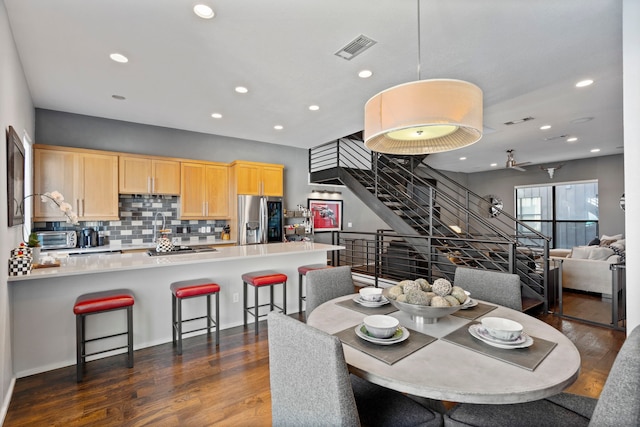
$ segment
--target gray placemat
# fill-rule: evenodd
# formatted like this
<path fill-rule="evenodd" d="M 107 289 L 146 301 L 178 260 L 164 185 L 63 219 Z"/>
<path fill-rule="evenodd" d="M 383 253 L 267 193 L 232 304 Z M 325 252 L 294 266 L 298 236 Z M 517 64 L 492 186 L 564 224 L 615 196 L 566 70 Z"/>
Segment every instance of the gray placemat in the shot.
<path fill-rule="evenodd" d="M 391 303 L 378 307 L 366 307 L 361 305 L 357 303 L 352 299 L 348 299 L 342 301 L 336 302 L 336 304 L 359 312 L 368 315 L 380 314 L 384 315 L 398 311 Z"/>
<path fill-rule="evenodd" d="M 484 315 L 497 308 L 497 306 L 478 302 L 478 304 L 474 307 L 459 310 L 451 315 L 471 320 L 474 320 Z"/>
<path fill-rule="evenodd" d="M 533 371 L 555 347 L 556 343 L 532 336 L 534 342 L 530 347 L 515 349 L 503 349 L 491 346 L 473 337 L 469 331 L 469 326 L 479 322 L 472 322 L 458 329 L 442 338 L 441 339 L 461 346 L 477 352 L 523 368 L 528 370 Z"/>
<path fill-rule="evenodd" d="M 407 339 L 399 343 L 390 345 L 380 345 L 369 342 L 362 339 L 357 336 L 354 329 L 360 325 L 355 325 L 334 334 L 344 343 L 377 359 L 391 365 L 436 340 L 436 338 L 413 330 L 409 330 L 410 335 Z"/>

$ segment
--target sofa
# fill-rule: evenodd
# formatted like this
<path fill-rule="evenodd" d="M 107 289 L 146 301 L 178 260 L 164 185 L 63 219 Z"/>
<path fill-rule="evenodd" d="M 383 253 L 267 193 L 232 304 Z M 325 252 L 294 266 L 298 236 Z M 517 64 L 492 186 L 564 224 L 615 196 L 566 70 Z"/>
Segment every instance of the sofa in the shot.
<path fill-rule="evenodd" d="M 611 264 L 624 262 L 625 250 L 625 242 L 622 235 L 604 236 L 594 239 L 589 245 L 574 247 L 570 249 L 550 249 L 550 259 L 562 262 L 562 282 L 563 288 L 601 294 L 605 297 L 611 297 L 613 274 L 610 268 Z"/>

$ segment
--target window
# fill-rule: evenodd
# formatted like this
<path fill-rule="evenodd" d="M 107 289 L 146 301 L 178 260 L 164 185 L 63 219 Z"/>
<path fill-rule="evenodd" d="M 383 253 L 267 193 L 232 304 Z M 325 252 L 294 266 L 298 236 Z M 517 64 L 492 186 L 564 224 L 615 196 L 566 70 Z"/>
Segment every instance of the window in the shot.
<path fill-rule="evenodd" d="M 598 236 L 598 221 L 599 217 L 598 204 L 598 181 L 582 181 L 552 185 L 516 187 L 516 218 L 545 235 L 551 237 L 551 247 L 569 248 L 574 246 L 585 245 L 594 238 Z M 519 235 L 525 234 L 526 230 L 521 227 L 518 231 Z M 537 242 L 526 242 L 535 244 Z"/>

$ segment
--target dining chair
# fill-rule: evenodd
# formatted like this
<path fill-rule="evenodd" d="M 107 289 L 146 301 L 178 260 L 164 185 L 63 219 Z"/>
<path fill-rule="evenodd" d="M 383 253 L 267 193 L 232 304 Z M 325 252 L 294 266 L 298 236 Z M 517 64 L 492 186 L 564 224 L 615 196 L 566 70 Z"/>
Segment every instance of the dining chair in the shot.
<path fill-rule="evenodd" d="M 375 385 L 349 373 L 344 356 L 341 342 L 338 338 L 278 312 L 270 312 L 268 316 L 268 334 L 272 421 L 273 426 L 376 426 L 442 426 L 442 415 L 424 407 L 401 393 Z"/>
<path fill-rule="evenodd" d="M 511 308 L 522 312 L 522 296 L 520 278 L 517 274 L 463 267 L 458 267 L 455 272 L 454 280 L 454 284 L 470 292 L 472 298 L 482 300 Z"/>
<path fill-rule="evenodd" d="M 640 347 L 640 327 L 636 327 L 627 337 L 614 362 L 599 398 L 595 399 L 568 393 L 563 393 L 541 400 L 520 404 L 498 405 L 459 404 L 445 413 L 445 426 L 488 426 L 497 427 L 506 426 L 590 426 L 640 426 L 640 420 Z"/>
<path fill-rule="evenodd" d="M 351 273 L 351 266 L 343 266 L 334 268 L 309 271 L 306 275 L 306 319 L 314 309 L 325 302 L 332 299 L 354 293 L 355 289 Z"/>

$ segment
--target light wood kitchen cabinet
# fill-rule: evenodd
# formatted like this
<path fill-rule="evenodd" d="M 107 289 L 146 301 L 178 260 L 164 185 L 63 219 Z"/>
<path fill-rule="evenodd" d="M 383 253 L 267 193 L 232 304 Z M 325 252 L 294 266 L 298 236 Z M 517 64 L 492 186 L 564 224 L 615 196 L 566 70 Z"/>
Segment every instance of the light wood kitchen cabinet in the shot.
<path fill-rule="evenodd" d="M 283 196 L 283 173 L 284 167 L 283 165 L 241 161 L 236 161 L 231 164 L 235 190 L 235 194 L 274 196 Z"/>
<path fill-rule="evenodd" d="M 169 195 L 176 195 L 180 194 L 180 162 L 172 160 L 135 156 L 119 156 L 119 192 L 122 194 L 146 194 Z"/>
<path fill-rule="evenodd" d="M 115 220 L 119 218 L 118 209 L 118 156 L 91 151 L 57 148 L 45 149 L 34 147 L 34 192 L 40 194 L 57 190 L 62 194 L 82 221 L 103 220 Z M 45 221 L 61 221 L 66 219 L 59 210 L 49 204 L 36 201 L 34 205 L 34 220 Z"/>
<path fill-rule="evenodd" d="M 181 162 L 181 204 L 180 219 L 225 219 L 229 217 L 229 190 L 228 165 L 220 163 L 188 162 Z"/>

